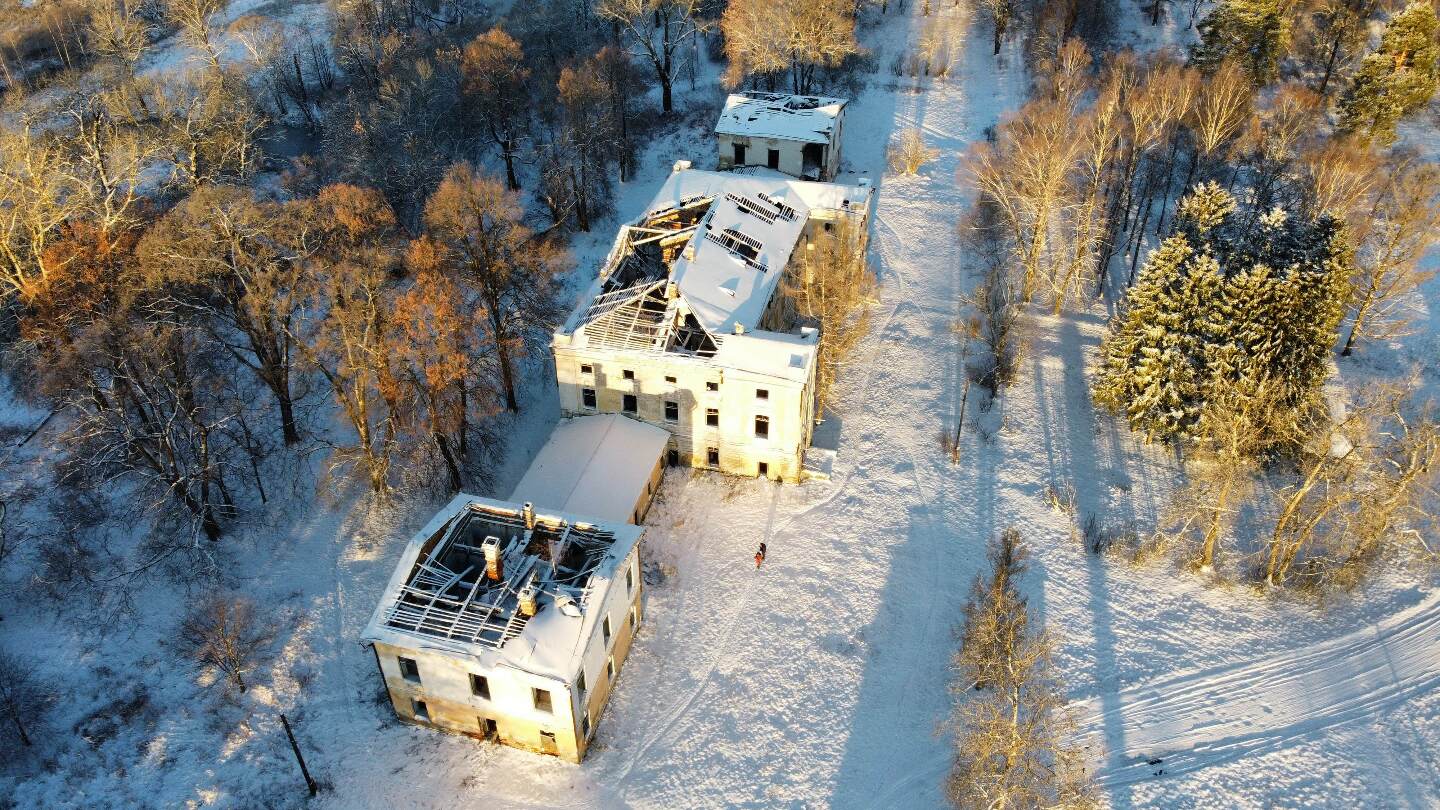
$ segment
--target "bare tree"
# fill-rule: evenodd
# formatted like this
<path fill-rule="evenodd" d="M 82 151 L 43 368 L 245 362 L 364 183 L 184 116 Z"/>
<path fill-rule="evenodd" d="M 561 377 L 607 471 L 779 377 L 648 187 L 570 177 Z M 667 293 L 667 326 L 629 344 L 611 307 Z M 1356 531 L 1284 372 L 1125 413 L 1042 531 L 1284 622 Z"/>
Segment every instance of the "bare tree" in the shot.
<path fill-rule="evenodd" d="M 1269 539 L 1269 550 L 1262 574 L 1266 584 L 1273 587 L 1285 584 L 1296 561 L 1308 552 L 1318 534 L 1324 534 L 1326 522 L 1340 517 L 1351 507 L 1373 461 L 1375 439 L 1384 419 L 1396 412 L 1406 395 L 1401 386 L 1382 386 L 1378 390 L 1347 412 L 1339 402 L 1308 408 L 1300 419 L 1299 428 L 1302 439 L 1296 452 L 1297 478 L 1295 484 L 1282 490 L 1277 517 Z"/>
<path fill-rule="evenodd" d="M 181 37 L 185 44 L 194 49 L 205 62 L 210 72 L 217 75 L 221 72 L 219 34 L 216 17 L 228 5 L 226 0 L 166 0 L 166 14 L 174 25 L 179 29 Z"/>
<path fill-rule="evenodd" d="M 553 280 L 568 260 L 562 249 L 537 237 L 522 223 L 523 213 L 518 198 L 493 179 L 462 162 L 453 166 L 425 206 L 424 223 L 438 264 L 457 281 L 475 290 L 484 309 L 488 340 L 495 352 L 508 410 L 519 411 L 514 365 L 518 357 L 548 336 L 548 324 L 554 316 Z"/>
<path fill-rule="evenodd" d="M 299 206 L 256 202 L 248 189 L 210 185 L 197 190 L 152 227 L 140 245 L 141 272 L 146 284 L 171 290 L 179 307 L 196 312 L 216 342 L 252 371 L 276 398 L 285 445 L 294 445 L 300 440 L 292 390 L 294 352 L 292 323 L 301 304 L 300 267 L 314 248 L 314 226 L 296 211 Z"/>
<path fill-rule="evenodd" d="M 635 55 L 648 60 L 654 69 L 662 94 L 662 111 L 669 114 L 673 109 L 673 83 L 686 57 L 685 46 L 703 29 L 700 17 L 700 0 L 597 0 L 595 14 L 619 27 L 625 34 Z"/>
<path fill-rule="evenodd" d="M 136 77 L 138 63 L 149 48 L 155 26 L 140 11 L 141 3 L 130 0 L 91 0 L 89 16 L 89 42 L 99 56 L 113 60 L 121 69 L 126 79 L 132 80 Z"/>
<path fill-rule="evenodd" d="M 726 83 L 736 87 L 748 76 L 766 76 L 789 75 L 791 92 L 814 93 L 819 67 L 837 67 L 847 57 L 860 51 L 855 37 L 854 4 L 845 0 L 732 0 L 722 16 L 721 27 L 725 35 L 725 50 L 729 63 L 726 74 Z"/>
<path fill-rule="evenodd" d="M 61 226 L 79 211 L 82 201 L 70 191 L 66 178 L 68 158 L 66 149 L 58 138 L 25 122 L 16 127 L 0 128 L 0 286 L 5 298 L 32 293 L 48 282 L 52 264 L 46 257 L 47 248 Z"/>
<path fill-rule="evenodd" d="M 1365 231 L 1375 190 L 1381 178 L 1380 159 L 1369 143 L 1364 140 L 1333 136 L 1303 150 L 1299 157 L 1308 209 L 1313 215 L 1328 214 L 1344 222 L 1353 233 Z"/>
<path fill-rule="evenodd" d="M 999 215 L 1013 252 L 1013 263 L 1020 270 L 1019 293 L 1022 302 L 1030 302 L 1043 283 L 1068 266 L 1069 249 L 1061 223 L 1074 202 L 1073 175 L 1085 144 L 1076 131 L 1069 108 L 1061 100 L 1041 99 L 1028 102 L 1013 119 L 1000 127 L 994 144 L 978 143 L 966 157 L 966 165 L 988 203 Z"/>
<path fill-rule="evenodd" d="M 1436 269 L 1423 266 L 1422 260 L 1440 238 L 1440 167 L 1410 155 L 1399 155 L 1389 162 L 1356 251 L 1355 276 L 1351 283 L 1354 294 L 1350 315 L 1351 326 L 1341 354 L 1350 356 L 1358 340 L 1393 335 L 1403 330 L 1408 320 L 1405 308 L 1418 289 L 1436 274 Z"/>
<path fill-rule="evenodd" d="M 525 64 L 525 57 L 519 43 L 499 27 L 477 37 L 464 47 L 461 62 L 463 86 L 466 99 L 488 137 L 500 151 L 505 164 L 508 187 L 513 191 L 520 188 L 515 166 L 517 151 L 529 125 L 533 100 L 529 85 L 531 72 Z"/>
<path fill-rule="evenodd" d="M 1186 468 L 1189 479 L 1175 499 L 1180 535 L 1188 534 L 1194 529 L 1201 533 L 1195 564 L 1200 571 L 1209 572 L 1213 570 L 1217 550 L 1241 503 L 1252 494 L 1261 453 L 1283 439 L 1293 437 L 1294 412 L 1280 401 L 1281 386 L 1269 380 L 1246 380 L 1238 382 L 1221 381 L 1211 385 L 1207 398 L 1200 411 L 1198 435 L 1187 455 Z"/>
<path fill-rule="evenodd" d="M 244 676 L 255 668 L 257 655 L 271 641 L 272 633 L 258 620 L 254 603 L 247 598 L 222 594 L 215 594 L 205 598 L 189 611 L 176 630 L 174 642 L 179 651 L 194 660 L 197 665 L 216 669 L 243 694 L 247 688 Z"/>
<path fill-rule="evenodd" d="M 1244 69 L 1235 61 L 1225 60 L 1205 82 L 1203 92 L 1197 95 L 1188 123 L 1195 140 L 1195 149 L 1187 176 L 1181 187 L 1189 189 L 1197 168 L 1208 165 L 1239 132 L 1250 117 L 1255 88 Z"/>
<path fill-rule="evenodd" d="M 25 747 L 31 747 L 33 743 L 27 725 L 36 721 L 45 707 L 40 690 L 30 675 L 30 668 L 19 658 L 7 652 L 0 651 L 0 706 L 9 722 L 13 726 L 17 740 Z"/>
<path fill-rule="evenodd" d="M 799 316 L 819 328 L 815 413 L 823 415 L 839 373 L 869 329 L 869 313 L 864 304 L 873 293 L 875 281 L 867 262 L 864 231 L 848 220 L 842 220 L 830 231 L 818 235 L 798 267 L 798 277 L 788 275 L 782 283 Z"/>
<path fill-rule="evenodd" d="M 1019 4 L 1012 0 L 981 0 L 979 6 L 989 18 L 992 25 L 993 37 L 993 55 L 999 55 L 1004 40 L 1019 11 Z"/>
<path fill-rule="evenodd" d="M 303 281 L 311 307 L 296 321 L 298 333 L 294 342 L 308 362 L 324 377 L 345 420 L 355 434 L 355 444 L 336 447 L 336 466 L 357 462 L 364 470 L 372 493 L 380 497 L 388 492 L 391 461 L 401 420 L 401 393 L 393 374 L 392 360 L 388 354 L 392 312 L 387 274 L 395 264 L 395 214 L 378 191 L 345 185 L 326 186 L 308 206 L 308 214 L 322 229 L 321 247 L 305 265 Z"/>
<path fill-rule="evenodd" d="M 962 700 L 956 711 L 955 760 L 945 788 L 950 805 L 967 810 L 994 810 L 1045 807 L 1089 808 L 1096 805 L 1094 786 L 1087 774 L 1081 750 L 1069 741 L 1074 729 L 1052 661 L 1048 634 L 1030 628 L 1027 603 L 1016 582 L 1024 572 L 1027 554 L 1018 531 L 1009 528 L 988 548 L 989 572 L 976 577 L 966 609 L 961 648 L 954 660 L 960 676 L 955 690 Z"/>

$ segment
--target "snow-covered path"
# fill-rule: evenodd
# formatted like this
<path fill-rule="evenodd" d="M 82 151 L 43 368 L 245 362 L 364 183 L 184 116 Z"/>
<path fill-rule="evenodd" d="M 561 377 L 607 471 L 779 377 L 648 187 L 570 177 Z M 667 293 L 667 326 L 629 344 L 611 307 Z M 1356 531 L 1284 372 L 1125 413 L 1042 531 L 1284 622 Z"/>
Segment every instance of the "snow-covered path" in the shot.
<path fill-rule="evenodd" d="M 1107 787 L 1149 779 L 1162 770 L 1167 774 L 1184 773 L 1259 752 L 1279 749 L 1343 724 L 1369 719 L 1440 687 L 1440 596 L 1433 596 L 1418 605 L 1351 634 L 1310 646 L 1272 653 L 1242 665 L 1177 673 L 1124 691 L 1110 701 L 1090 700 L 1082 707 L 1082 734 L 1102 735 L 1106 726 L 1122 727 L 1125 751 L 1108 751 L 1097 777 Z"/>

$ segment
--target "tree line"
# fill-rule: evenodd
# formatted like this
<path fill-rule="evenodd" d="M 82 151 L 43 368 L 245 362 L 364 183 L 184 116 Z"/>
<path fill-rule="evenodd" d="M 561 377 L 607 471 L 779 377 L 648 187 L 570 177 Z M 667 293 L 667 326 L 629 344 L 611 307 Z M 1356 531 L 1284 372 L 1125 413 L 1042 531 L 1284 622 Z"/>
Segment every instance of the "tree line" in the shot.
<path fill-rule="evenodd" d="M 1197 567 L 1210 571 L 1220 550 L 1237 541 L 1251 556 L 1256 580 L 1267 585 L 1354 586 L 1368 566 L 1402 543 L 1428 556 L 1428 545 L 1411 541 L 1431 529 L 1439 458 L 1431 406 L 1413 396 L 1414 380 L 1397 380 L 1382 393 L 1336 390 L 1333 360 L 1406 334 L 1420 287 L 1435 274 L 1422 260 L 1440 235 L 1440 170 L 1395 141 L 1398 123 L 1427 106 L 1440 80 L 1435 12 L 1431 5 L 1328 7 L 1337 25 L 1304 27 L 1283 8 L 1225 0 L 1199 23 L 1199 41 L 1188 54 L 1111 52 L 1098 59 L 1076 38 L 1037 58 L 1031 99 L 965 156 L 980 195 L 964 226 L 971 244 L 992 269 L 972 300 L 971 336 L 985 338 L 969 373 L 994 391 L 1008 382 L 1017 362 L 1027 306 L 1041 303 L 1056 315 L 1100 295 L 1116 302 L 1093 383 L 1094 400 L 1148 440 L 1167 444 L 1184 459 L 1188 482 L 1161 526 L 1162 545 L 1182 539 Z M 1376 48 L 1368 56 L 1352 28 L 1373 15 L 1389 15 Z M 1274 520 L 1269 532 L 1239 525 L 1247 504 Z"/>

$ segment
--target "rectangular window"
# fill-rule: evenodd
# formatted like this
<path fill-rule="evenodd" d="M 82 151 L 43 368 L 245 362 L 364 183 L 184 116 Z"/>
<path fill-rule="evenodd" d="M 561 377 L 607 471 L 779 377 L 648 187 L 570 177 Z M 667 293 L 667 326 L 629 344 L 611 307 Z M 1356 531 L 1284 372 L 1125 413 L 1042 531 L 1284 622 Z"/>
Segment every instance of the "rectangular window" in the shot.
<path fill-rule="evenodd" d="M 629 612 L 628 621 L 629 619 L 629 625 L 632 631 L 636 628 L 638 621 L 636 608 L 632 607 Z"/>
<path fill-rule="evenodd" d="M 488 700 L 491 698 L 487 677 L 475 674 L 470 674 L 470 684 L 473 695 Z"/>
<path fill-rule="evenodd" d="M 402 677 L 406 680 L 417 684 L 421 683 L 421 679 L 416 661 L 412 659 L 403 657 L 398 657 L 399 667 Z"/>
<path fill-rule="evenodd" d="M 716 381 L 707 381 L 706 386 L 706 390 L 711 392 L 715 392 L 719 390 L 719 383 Z"/>
<path fill-rule="evenodd" d="M 706 412 L 706 425 L 709 427 L 719 427 L 719 418 L 718 409 L 710 408 Z"/>
<path fill-rule="evenodd" d="M 633 592 L 634 580 L 634 575 L 633 568 L 627 568 L 626 575 L 626 581 L 627 595 Z"/>
<path fill-rule="evenodd" d="M 580 369 L 581 374 L 593 374 L 593 364 L 581 364 Z"/>
<path fill-rule="evenodd" d="M 427 705 L 424 701 L 418 700 L 412 700 L 412 711 L 413 715 L 416 719 L 428 722 L 430 718 Z"/>
<path fill-rule="evenodd" d="M 668 375 L 664 378 L 666 383 L 671 384 L 676 384 L 678 379 L 674 376 L 670 376 Z"/>
<path fill-rule="evenodd" d="M 756 389 L 756 398 L 760 400 L 768 400 L 769 397 L 769 393 L 768 389 Z"/>
<path fill-rule="evenodd" d="M 614 680 L 616 669 L 615 663 L 613 655 L 607 658 L 607 679 Z"/>
<path fill-rule="evenodd" d="M 604 619 L 602 627 L 603 639 L 608 644 L 611 639 L 612 633 L 610 619 L 607 615 Z"/>
<path fill-rule="evenodd" d="M 584 407 L 593 409 L 596 408 L 596 391 L 592 388 L 582 388 L 582 401 Z"/>
<path fill-rule="evenodd" d="M 583 700 L 583 696 L 587 689 L 586 677 L 583 669 L 579 674 L 576 683 L 577 689 Z"/>
<path fill-rule="evenodd" d="M 769 417 L 764 415 L 757 415 L 755 418 L 755 436 L 758 438 L 768 438 L 769 432 Z"/>
<path fill-rule="evenodd" d="M 588 713 L 582 715 L 581 724 L 582 737 L 588 737 L 591 725 Z"/>
<path fill-rule="evenodd" d="M 532 688 L 532 695 L 533 705 L 536 710 L 548 713 L 553 713 L 552 697 L 549 690 L 538 688 Z"/>
<path fill-rule="evenodd" d="M 720 463 L 719 449 L 712 447 L 707 449 L 707 464 L 712 467 L 719 467 Z"/>
<path fill-rule="evenodd" d="M 627 380 L 635 380 L 635 372 L 630 369 L 625 369 L 622 373 L 623 378 Z"/>
<path fill-rule="evenodd" d="M 557 753 L 558 749 L 556 742 L 556 737 L 553 732 L 541 731 L 540 733 L 542 753 L 553 754 Z"/>
<path fill-rule="evenodd" d="M 674 422 L 678 421 L 678 403 L 671 401 L 665 401 L 665 418 L 667 421 Z"/>
<path fill-rule="evenodd" d="M 632 394 L 625 394 L 623 397 L 623 409 L 625 413 L 635 414 L 638 410 L 638 403 L 636 395 Z"/>

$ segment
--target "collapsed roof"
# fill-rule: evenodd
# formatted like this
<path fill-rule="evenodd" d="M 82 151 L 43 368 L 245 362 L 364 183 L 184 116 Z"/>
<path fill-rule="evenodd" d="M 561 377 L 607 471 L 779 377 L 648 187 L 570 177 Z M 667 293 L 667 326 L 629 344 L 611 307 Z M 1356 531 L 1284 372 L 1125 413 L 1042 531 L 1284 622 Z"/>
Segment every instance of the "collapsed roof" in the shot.
<path fill-rule="evenodd" d="M 661 187 L 643 215 L 622 228 L 596 282 L 559 332 L 571 342 L 622 350 L 668 352 L 706 359 L 717 357 L 727 341 L 741 342 L 757 329 L 794 251 L 801 245 L 807 222 L 821 212 L 830 217 L 843 213 L 862 215 L 868 210 L 871 188 L 800 181 L 775 173 L 743 174 L 690 170 L 682 164 Z M 776 371 L 796 367 L 803 375 L 813 354 L 813 339 L 793 353 L 777 358 Z M 777 337 L 776 333 L 760 332 L 753 339 Z"/>
<path fill-rule="evenodd" d="M 559 512 L 538 513 L 525 507 L 460 493 L 408 543 L 363 638 L 410 649 L 431 649 L 469 656 L 487 666 L 503 664 L 528 672 L 568 681 L 577 670 L 584 640 L 590 637 L 607 592 L 617 578 L 618 569 L 640 537 L 641 528 L 621 523 L 601 523 Z"/>
<path fill-rule="evenodd" d="M 745 137 L 762 137 L 824 144 L 829 143 L 836 123 L 847 101 L 839 98 L 755 92 L 729 95 L 715 129 L 716 133 Z"/>

